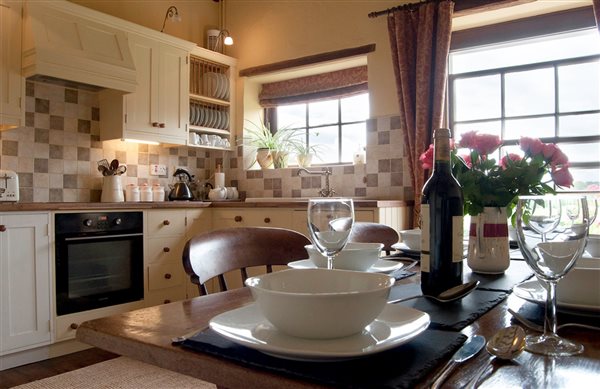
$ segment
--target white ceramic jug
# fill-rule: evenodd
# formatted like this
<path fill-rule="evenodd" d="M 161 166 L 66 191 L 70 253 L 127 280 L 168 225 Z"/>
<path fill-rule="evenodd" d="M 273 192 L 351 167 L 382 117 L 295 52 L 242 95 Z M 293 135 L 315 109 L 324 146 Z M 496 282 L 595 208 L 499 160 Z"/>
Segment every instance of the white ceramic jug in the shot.
<path fill-rule="evenodd" d="M 124 194 L 121 181 L 121 175 L 111 175 L 109 176 L 103 176 L 103 185 L 101 197 L 101 202 L 124 202 Z"/>

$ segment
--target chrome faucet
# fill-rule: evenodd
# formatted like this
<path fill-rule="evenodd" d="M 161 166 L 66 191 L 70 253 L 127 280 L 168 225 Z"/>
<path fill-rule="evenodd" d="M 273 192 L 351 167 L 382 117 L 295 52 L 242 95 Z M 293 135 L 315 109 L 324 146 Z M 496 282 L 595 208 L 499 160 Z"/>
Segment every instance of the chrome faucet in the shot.
<path fill-rule="evenodd" d="M 318 175 L 325 176 L 325 188 L 320 189 L 318 193 L 322 197 L 333 197 L 336 193 L 330 186 L 329 177 L 332 173 L 331 169 L 327 169 L 320 171 L 310 171 L 304 168 L 299 168 L 298 175 L 300 177 L 302 172 L 303 172 L 309 175 Z"/>

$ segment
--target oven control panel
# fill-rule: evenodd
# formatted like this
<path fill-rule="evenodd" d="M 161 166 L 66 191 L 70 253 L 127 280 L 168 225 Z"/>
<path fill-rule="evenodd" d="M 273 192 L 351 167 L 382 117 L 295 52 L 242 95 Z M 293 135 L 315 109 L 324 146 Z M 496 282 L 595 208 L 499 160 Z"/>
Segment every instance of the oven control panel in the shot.
<path fill-rule="evenodd" d="M 85 213 L 63 213 L 55 215 L 55 227 L 57 235 L 68 234 L 108 233 L 127 232 L 143 233 L 143 212 L 87 212 Z"/>

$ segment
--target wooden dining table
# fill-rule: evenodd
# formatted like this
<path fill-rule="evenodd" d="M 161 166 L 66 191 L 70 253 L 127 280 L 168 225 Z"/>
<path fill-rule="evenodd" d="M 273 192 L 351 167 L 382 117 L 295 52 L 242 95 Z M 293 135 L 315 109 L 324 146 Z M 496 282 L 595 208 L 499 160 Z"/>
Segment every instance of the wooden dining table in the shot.
<path fill-rule="evenodd" d="M 221 388 L 294 388 L 323 387 L 317 383 L 253 367 L 172 344 L 171 339 L 194 331 L 199 331 L 207 327 L 213 316 L 252 303 L 253 299 L 247 287 L 234 290 L 142 309 L 84 322 L 77 330 L 76 336 L 79 341 L 134 359 L 214 383 Z M 560 335 L 583 344 L 585 349 L 582 355 L 567 357 L 548 357 L 524 352 L 511 362 L 493 362 L 493 370 L 479 386 L 483 388 L 586 388 L 597 387 L 600 376 L 600 332 L 575 327 L 562 329 Z M 507 298 L 460 331 L 467 336 L 478 334 L 488 339 L 497 331 L 512 324 L 508 308 L 517 310 L 524 304 L 532 304 L 510 294 Z M 463 388 L 483 364 L 490 362 L 491 356 L 482 350 L 476 356 L 461 364 L 448 378 L 442 388 Z M 433 376 L 445 363 L 441 363 L 439 367 L 429 372 L 416 387 L 428 387 Z M 397 281 L 396 287 L 421 282 L 417 267 L 417 275 Z"/>

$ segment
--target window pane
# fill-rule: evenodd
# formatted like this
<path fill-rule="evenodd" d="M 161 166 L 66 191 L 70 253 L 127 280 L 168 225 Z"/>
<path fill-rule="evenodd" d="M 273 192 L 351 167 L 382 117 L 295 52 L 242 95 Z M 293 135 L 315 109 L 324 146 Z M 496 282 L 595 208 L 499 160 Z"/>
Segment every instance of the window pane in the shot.
<path fill-rule="evenodd" d="M 332 124 L 338 122 L 338 100 L 327 100 L 329 101 L 324 101 L 309 103 L 309 126 L 316 126 L 326 124 Z"/>
<path fill-rule="evenodd" d="M 589 110 L 596 110 L 600 109 L 600 62 L 596 62 L 564 66 L 558 67 L 559 93 L 559 112 L 567 112 Z"/>
<path fill-rule="evenodd" d="M 277 117 L 278 127 L 281 128 L 289 127 L 292 128 L 304 127 L 306 124 L 306 104 L 294 104 L 296 105 L 277 106 Z"/>
<path fill-rule="evenodd" d="M 586 115 L 571 115 L 559 117 L 559 136 L 596 136 L 600 135 L 600 114 L 588 114 Z"/>
<path fill-rule="evenodd" d="M 569 189 L 576 190 L 596 190 L 600 184 L 600 169 L 596 168 L 585 169 L 583 168 L 575 168 L 571 167 L 569 169 L 574 179 L 574 187 Z"/>
<path fill-rule="evenodd" d="M 338 126 L 331 126 L 329 127 L 324 127 L 316 129 L 309 129 L 309 145 L 322 145 L 319 149 L 320 163 L 338 163 L 338 157 L 339 144 L 338 133 Z"/>
<path fill-rule="evenodd" d="M 539 138 L 542 137 L 553 137 L 555 134 L 555 121 L 554 116 L 550 117 L 525 119 L 520 119 L 506 120 L 505 125 L 505 134 L 504 139 L 518 139 L 522 136 L 535 137 Z"/>
<path fill-rule="evenodd" d="M 341 162 L 352 162 L 354 153 L 362 147 L 366 146 L 366 125 L 364 122 L 360 123 L 342 126 L 342 151 Z"/>
<path fill-rule="evenodd" d="M 515 116 L 541 114 L 554 113 L 554 68 L 546 68 L 520 72 L 507 73 L 505 76 L 505 83 L 506 91 L 505 96 L 506 116 Z"/>
<path fill-rule="evenodd" d="M 600 142 L 595 142 L 591 143 L 559 143 L 558 145 L 561 150 L 568 156 L 570 163 L 583 162 L 591 162 L 598 161 L 599 155 L 600 146 Z"/>
<path fill-rule="evenodd" d="M 460 124 L 456 124 L 454 130 L 453 137 L 457 142 L 462 138 L 462 134 L 472 131 L 476 131 L 479 133 L 491 134 L 499 136 L 501 135 L 501 121 L 492 121 L 490 122 L 470 123 Z"/>
<path fill-rule="evenodd" d="M 479 70 L 513 66 L 517 65 L 542 62 L 596 54 L 600 54 L 600 38 L 595 28 L 587 30 L 536 39 L 526 40 L 505 45 L 497 45 L 455 52 L 450 54 L 450 73 L 455 74 Z"/>
<path fill-rule="evenodd" d="M 345 122 L 364 121 L 368 119 L 369 115 L 369 102 L 368 93 L 341 99 L 341 121 Z"/>
<path fill-rule="evenodd" d="M 499 74 L 490 76 L 478 77 L 454 80 L 454 92 L 455 120 L 458 121 L 482 119 L 499 117 L 501 113 L 501 101 L 500 78 Z"/>

